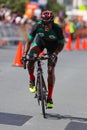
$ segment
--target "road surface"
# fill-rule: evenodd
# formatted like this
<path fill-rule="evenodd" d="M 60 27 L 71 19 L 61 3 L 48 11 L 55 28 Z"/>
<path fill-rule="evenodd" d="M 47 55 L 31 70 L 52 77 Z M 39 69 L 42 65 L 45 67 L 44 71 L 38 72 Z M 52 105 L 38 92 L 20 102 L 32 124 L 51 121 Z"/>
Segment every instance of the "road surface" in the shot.
<path fill-rule="evenodd" d="M 21 67 L 14 67 L 13 64 L 17 49 L 17 46 L 13 45 L 6 45 L 8 46 L 1 47 L 0 50 L 0 130 L 49 130 L 87 130 L 87 50 L 83 51 L 81 50 L 77 51 L 75 50 L 69 51 L 63 50 L 59 55 L 57 66 L 55 71 L 56 75 L 56 80 L 54 92 L 53 94 L 54 108 L 50 110 L 46 110 L 47 115 L 47 119 L 44 119 L 41 113 L 41 107 L 39 106 L 34 98 L 34 95 L 29 93 L 28 90 L 28 75 L 27 70 L 25 70 Z M 47 76 L 46 69 L 46 64 L 44 64 L 44 74 L 45 78 Z"/>

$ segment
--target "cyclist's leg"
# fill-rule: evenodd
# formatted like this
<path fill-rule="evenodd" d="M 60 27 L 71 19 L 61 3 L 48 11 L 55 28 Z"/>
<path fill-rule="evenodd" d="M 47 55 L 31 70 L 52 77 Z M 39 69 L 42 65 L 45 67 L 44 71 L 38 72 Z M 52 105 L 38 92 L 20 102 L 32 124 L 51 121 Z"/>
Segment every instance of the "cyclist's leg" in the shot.
<path fill-rule="evenodd" d="M 36 91 L 35 81 L 34 70 L 34 61 L 30 61 L 29 60 L 28 64 L 27 68 L 28 66 L 28 71 L 30 80 L 29 87 L 30 85 L 29 90 L 32 94 L 33 93 Z M 34 41 L 34 46 L 31 47 L 29 54 L 32 56 L 35 54 L 39 55 L 42 51 L 42 49 L 40 49 L 40 48 Z"/>
<path fill-rule="evenodd" d="M 44 47 L 44 43 L 42 39 L 40 38 L 42 37 L 37 36 L 35 41 L 32 43 L 32 47 L 30 48 L 30 52 L 29 52 L 32 57 L 33 54 L 37 54 L 38 55 L 43 51 Z M 30 80 L 33 80 L 35 78 L 34 73 L 34 62 L 32 61 L 28 63 L 28 71 L 30 76 Z"/>
<path fill-rule="evenodd" d="M 52 96 L 55 82 L 55 68 L 57 60 L 56 58 L 55 63 L 50 60 L 48 60 L 48 93 L 47 102 L 48 102 L 47 106 L 48 108 L 52 108 L 53 106 Z"/>
<path fill-rule="evenodd" d="M 34 61 L 29 61 L 28 64 L 28 70 L 30 78 L 30 80 L 34 80 L 35 79 L 34 72 Z M 40 55 L 38 54 L 41 52 L 39 48 L 37 47 L 39 46 L 35 46 L 31 48 L 29 54 L 32 58 L 34 54 Z"/>

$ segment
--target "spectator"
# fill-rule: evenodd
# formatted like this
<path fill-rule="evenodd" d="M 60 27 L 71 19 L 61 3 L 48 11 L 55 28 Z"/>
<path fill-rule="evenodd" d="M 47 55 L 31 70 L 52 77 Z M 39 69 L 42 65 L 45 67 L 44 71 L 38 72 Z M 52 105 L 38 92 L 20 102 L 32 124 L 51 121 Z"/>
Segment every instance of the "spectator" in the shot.
<path fill-rule="evenodd" d="M 72 41 L 74 38 L 74 33 L 75 35 L 76 28 L 75 24 L 73 20 L 70 20 L 70 33 Z"/>

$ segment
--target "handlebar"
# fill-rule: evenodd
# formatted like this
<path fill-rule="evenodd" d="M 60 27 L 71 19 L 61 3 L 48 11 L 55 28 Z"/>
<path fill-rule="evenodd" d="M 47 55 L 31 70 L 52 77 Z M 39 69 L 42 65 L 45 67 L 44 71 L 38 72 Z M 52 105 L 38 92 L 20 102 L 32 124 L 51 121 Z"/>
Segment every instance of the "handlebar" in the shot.
<path fill-rule="evenodd" d="M 50 59 L 50 56 L 46 53 L 44 54 L 40 57 L 36 56 L 36 57 L 29 55 L 28 55 L 22 59 L 24 69 L 26 69 L 26 62 L 29 61 L 38 61 Z"/>

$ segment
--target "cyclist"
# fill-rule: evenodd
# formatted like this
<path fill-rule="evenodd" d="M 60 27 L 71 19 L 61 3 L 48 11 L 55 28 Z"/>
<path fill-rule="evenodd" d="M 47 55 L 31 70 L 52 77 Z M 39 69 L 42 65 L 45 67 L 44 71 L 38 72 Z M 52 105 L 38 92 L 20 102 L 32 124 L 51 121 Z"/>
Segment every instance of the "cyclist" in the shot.
<path fill-rule="evenodd" d="M 64 46 L 64 42 L 65 40 L 63 34 L 63 32 L 60 26 L 59 25 L 54 23 L 54 17 L 53 12 L 49 10 L 46 10 L 41 13 L 41 20 L 39 21 L 34 25 L 33 26 L 30 33 L 28 34 L 28 38 L 25 44 L 23 55 L 23 57 L 27 57 L 26 56 L 28 52 L 33 56 L 35 53 L 38 57 L 39 55 L 42 51 L 43 51 L 44 47 L 51 56 L 51 58 L 52 59 L 48 60 L 48 91 L 47 104 L 47 108 L 53 108 L 54 104 L 53 106 L 53 102 L 52 97 L 53 91 L 55 80 L 55 75 L 54 73 L 55 67 L 57 60 L 57 56 L 62 50 Z M 29 90 L 32 94 L 33 93 L 36 91 L 35 81 L 34 68 L 34 61 L 30 61 L 32 62 L 29 62 L 27 68 L 28 66 L 29 80 L 30 78 L 29 85 Z M 32 42 L 32 47 L 31 45 Z"/>

